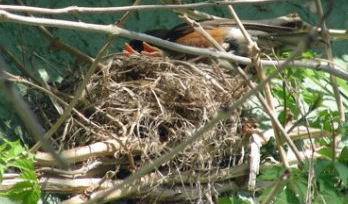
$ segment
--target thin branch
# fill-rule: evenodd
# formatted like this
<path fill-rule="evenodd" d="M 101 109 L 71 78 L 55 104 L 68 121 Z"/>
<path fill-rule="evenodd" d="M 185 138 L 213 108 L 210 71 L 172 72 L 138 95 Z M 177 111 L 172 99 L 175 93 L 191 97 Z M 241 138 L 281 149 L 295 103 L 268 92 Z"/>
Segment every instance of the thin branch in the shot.
<path fill-rule="evenodd" d="M 252 4 L 253 5 L 257 4 L 278 3 L 287 2 L 290 0 L 261 0 L 263 1 L 257 0 L 237 0 L 235 1 L 226 2 L 224 1 L 204 2 L 187 4 L 183 4 L 177 5 L 178 4 L 166 5 L 145 5 L 133 6 L 111 7 L 98 8 L 94 7 L 85 7 L 71 6 L 64 8 L 54 9 L 24 6 L 4 5 L 0 5 L 0 10 L 3 10 L 11 12 L 27 12 L 41 14 L 81 14 L 92 13 L 97 14 L 102 13 L 106 14 L 109 13 L 113 13 L 129 11 L 149 10 L 170 9 L 182 9 L 187 8 L 189 9 L 216 6 L 233 5 L 248 5 Z"/>
<path fill-rule="evenodd" d="M 112 41 L 112 40 L 111 36 L 107 41 L 101 48 L 98 52 L 95 59 L 91 65 L 84 79 L 78 87 L 72 100 L 69 105 L 64 111 L 64 112 L 56 122 L 51 128 L 45 135 L 44 138 L 50 138 L 51 136 L 60 126 L 70 114 L 73 108 L 77 103 L 81 96 L 88 82 L 94 73 L 107 48 L 108 48 Z M 37 143 L 31 148 L 31 152 L 35 152 L 40 148 L 41 144 L 42 143 Z"/>
<path fill-rule="evenodd" d="M 218 112 L 217 115 L 208 122 L 202 127 L 197 130 L 189 137 L 174 148 L 169 152 L 156 159 L 151 163 L 146 165 L 142 168 L 136 172 L 125 179 L 123 183 L 116 185 L 100 194 L 95 197 L 87 202 L 86 204 L 104 203 L 113 199 L 112 194 L 120 189 L 123 189 L 128 186 L 132 184 L 143 176 L 147 174 L 157 168 L 164 163 L 168 161 L 177 154 L 182 151 L 191 144 L 195 141 L 201 137 L 208 131 L 214 127 L 217 123 L 228 118 L 235 110 L 237 108 L 244 104 L 250 97 L 258 93 L 263 87 L 267 83 L 276 76 L 287 67 L 290 63 L 292 59 L 287 59 L 281 65 L 264 80 L 260 82 L 257 86 L 246 93 L 242 97 L 229 107 L 225 109 Z M 286 138 L 288 142 L 292 140 L 290 138 Z M 287 135 L 285 131 L 283 135 Z M 302 158 L 298 160 L 302 162 Z"/>
<path fill-rule="evenodd" d="M 261 94 L 258 94 L 258 98 L 268 114 L 271 116 L 271 120 L 275 138 L 276 140 L 276 146 L 280 154 L 281 160 L 286 168 L 289 168 L 289 164 L 286 155 L 286 153 L 280 142 L 280 134 L 279 132 L 282 127 L 279 122 L 274 112 L 273 102 L 273 98 L 271 92 L 270 87 L 267 82 L 263 88 L 263 91 L 265 95 L 266 100 L 264 101 Z M 233 5 L 228 5 L 227 8 L 230 14 L 236 22 L 238 27 L 239 28 L 248 44 L 248 54 L 250 55 L 253 64 L 257 72 L 257 74 L 260 80 L 264 80 L 266 76 L 265 76 L 264 72 L 263 67 L 260 61 L 260 50 L 256 42 L 254 42 L 237 15 L 232 6 Z M 295 145 L 289 144 L 291 148 L 294 152 L 297 158 L 301 161 L 300 156 L 297 149 Z M 246 80 L 244 75 L 244 79 L 248 82 L 250 87 L 253 87 L 251 81 Z M 240 71 L 240 74 L 243 75 L 244 73 Z M 288 137 L 286 134 L 284 137 Z M 290 143 L 292 142 L 290 139 Z M 284 132 L 286 131 L 281 131 Z"/>
<path fill-rule="evenodd" d="M 324 17 L 323 9 L 320 0 L 315 0 L 317 11 L 319 18 L 323 21 L 321 25 L 322 33 L 321 31 L 322 37 L 326 45 L 325 48 L 325 56 L 329 62 L 328 66 L 331 68 L 334 68 L 333 60 L 333 56 L 330 39 L 328 35 L 327 29 Z M 345 115 L 344 108 L 340 94 L 337 83 L 336 77 L 331 75 L 330 76 L 330 81 L 332 86 L 339 115 L 339 119 L 341 124 L 344 124 L 346 119 L 345 120 Z M 333 161 L 335 161 L 336 157 L 334 153 L 335 151 L 336 153 L 336 147 L 339 141 L 337 141 L 338 137 L 334 136 L 333 138 L 332 145 L 332 151 Z M 334 2 L 331 0 L 329 2 L 328 0 L 329 7 L 327 12 L 331 13 L 332 7 Z"/>
<path fill-rule="evenodd" d="M 65 43 L 60 39 L 54 35 L 43 26 L 38 26 L 37 28 L 50 42 L 52 47 L 57 50 L 62 50 L 70 54 L 75 57 L 79 60 L 87 63 L 91 63 L 95 60 L 94 59 L 83 52 Z M 98 66 L 102 67 L 99 65 L 98 65 Z"/>
<path fill-rule="evenodd" d="M 19 62 L 15 56 L 8 50 L 5 47 L 1 46 L 0 45 L 0 50 L 7 59 L 11 61 L 15 66 L 25 77 L 29 78 L 36 83 L 39 84 L 41 83 L 41 80 L 38 78 L 32 73 L 25 68 L 23 64 Z"/>
<path fill-rule="evenodd" d="M 37 29 L 50 41 L 51 45 L 54 49 L 61 50 L 62 50 L 74 56 L 79 60 L 83 61 L 87 63 L 92 63 L 94 59 L 86 54 L 75 48 L 63 42 L 62 40 L 55 36 L 47 29 L 43 26 L 38 26 Z M 17 4 L 23 5 L 23 2 L 20 0 L 16 0 Z M 26 15 L 32 17 L 34 17 L 31 13 L 27 12 L 26 11 Z M 98 67 L 101 67 L 101 65 L 98 65 Z"/>
<path fill-rule="evenodd" d="M 36 83 L 39 84 L 44 87 L 48 90 L 51 91 L 52 89 L 46 82 L 39 77 L 36 77 L 34 74 L 27 70 L 25 66 L 17 60 L 15 56 L 6 49 L 4 47 L 0 46 L 0 50 L 6 55 L 8 59 L 10 59 L 21 72 L 23 75 L 32 80 Z M 51 98 L 51 96 L 49 96 L 50 99 L 53 105 L 56 109 L 59 114 L 63 113 L 62 112 L 62 109 L 59 105 L 55 100 L 56 99 Z"/>
<path fill-rule="evenodd" d="M 200 25 L 199 23 L 195 22 L 184 15 L 182 18 L 201 35 L 206 39 L 218 50 L 223 52 L 227 52 L 215 41 L 215 39 L 210 36 Z M 284 164 L 288 169 L 289 165 L 287 161 L 285 151 L 281 145 L 280 142 L 280 138 L 276 136 L 277 140 L 277 146 L 279 150 L 282 160 Z M 252 88 L 254 87 L 253 84 L 250 84 L 251 80 L 248 78 L 243 70 L 239 68 L 237 68 L 237 72 L 238 71 L 240 75 L 242 75 L 245 82 Z M 300 159 L 300 157 L 297 150 L 295 148 L 294 151 L 298 158 Z M 263 100 L 259 97 L 263 97 L 259 94 L 257 94 L 257 98 L 258 96 L 259 100 Z M 249 33 L 245 33 L 249 38 L 249 40 L 251 40 L 250 36 L 247 34 Z M 268 108 L 268 112 L 272 112 L 271 109 Z M 260 102 L 263 103 L 261 104 L 265 106 L 267 104 Z M 237 18 L 237 22 L 241 23 L 240 22 Z M 271 115 L 271 118 L 275 118 L 277 117 L 272 117 Z M 263 77 L 261 80 L 264 79 Z M 243 28 L 245 31 L 244 27 Z M 265 107 L 266 108 L 267 110 L 267 107 Z"/>
<path fill-rule="evenodd" d="M 196 10 L 195 10 L 191 8 L 178 8 L 176 9 L 172 9 L 173 12 L 178 14 L 179 15 L 186 15 L 190 17 L 190 18 L 195 20 L 210 19 L 221 19 L 221 17 L 220 17 Z M 175 4 L 180 5 L 180 3 L 175 3 L 180 1 L 175 1 L 158 0 L 161 4 L 167 4 L 165 5 L 171 4 Z"/>
<path fill-rule="evenodd" d="M 180 16 L 178 16 L 182 19 L 189 25 L 198 33 L 204 37 L 204 38 L 208 40 L 211 45 L 216 49 L 223 52 L 225 51 L 219 43 L 215 41 L 215 39 L 207 32 L 204 29 L 199 23 L 191 19 L 186 15 L 185 14 Z"/>
<path fill-rule="evenodd" d="M 348 34 L 347 30 L 344 30 L 330 29 L 325 30 L 328 32 L 329 37 L 333 40 L 344 39 L 348 39 Z"/>
<path fill-rule="evenodd" d="M 200 24 L 190 19 L 185 15 L 181 17 L 194 29 L 212 44 L 216 49 L 220 51 L 225 52 L 225 50 L 206 32 L 200 25 Z M 287 160 L 285 151 L 281 145 L 280 140 L 279 133 L 275 131 L 275 135 L 277 139 L 277 146 L 279 150 L 282 160 L 284 164 L 288 169 L 289 166 Z M 272 120 L 272 121 L 277 120 L 271 106 L 267 106 L 267 104 L 264 100 L 261 94 L 257 94 L 258 99 L 260 100 L 265 109 L 266 109 Z M 256 87 L 252 84 L 250 79 L 248 78 L 243 70 L 239 68 L 237 68 L 238 73 L 243 76 L 244 81 L 252 88 Z M 300 163 L 302 163 L 302 161 L 297 149 L 296 150 L 296 146 L 292 143 L 291 139 L 286 139 L 292 144 L 289 144 L 298 159 L 299 159 Z M 280 121 L 272 123 L 275 128 L 278 124 L 278 128 L 282 128 L 279 122 Z M 249 35 L 241 24 L 243 30 L 245 31 L 244 35 L 249 36 L 250 43 L 253 43 Z M 240 23 L 241 23 L 237 17 L 236 21 Z M 288 134 L 287 136 L 286 134 L 285 138 L 289 138 Z M 260 79 L 262 80 L 266 77 L 264 77 Z M 285 130 L 281 131 L 285 133 Z M 266 86 L 267 88 L 267 84 L 265 84 Z"/>
<path fill-rule="evenodd" d="M 121 27 L 126 20 L 127 20 L 129 16 L 132 12 L 133 11 L 126 11 L 121 18 L 120 18 L 113 24 L 117 24 L 116 25 Z M 135 0 L 132 6 L 130 7 L 134 7 L 139 4 L 140 4 L 141 0 Z"/>
<path fill-rule="evenodd" d="M 28 134 L 34 139 L 38 142 L 43 143 L 45 151 L 50 152 L 50 154 L 63 168 L 67 168 L 68 164 L 58 153 L 54 151 L 53 145 L 43 136 L 43 129 L 35 117 L 34 113 L 30 109 L 26 103 L 17 92 L 6 79 L 5 71 L 5 65 L 2 59 L 0 57 L 0 87 L 4 95 L 4 98 L 9 102 L 10 102 L 14 110 L 13 110 L 18 116 L 22 121 Z"/>
<path fill-rule="evenodd" d="M 325 54 L 329 64 L 328 64 L 330 68 L 334 68 L 333 60 L 333 56 L 331 44 L 329 37 L 327 34 L 328 31 L 326 26 L 325 19 L 324 19 L 322 24 L 321 26 L 322 32 L 322 37 L 325 42 L 325 44 L 328 46 L 325 46 Z M 344 110 L 341 98 L 339 92 L 336 79 L 334 76 L 330 76 L 331 84 L 332 84 L 338 108 L 340 120 L 342 122 L 346 121 L 345 120 Z M 318 13 L 320 18 L 323 18 L 323 9 L 320 1 L 318 0 L 316 0 L 317 10 Z M 327 2 L 333 4 L 333 1 L 332 1 Z"/>
<path fill-rule="evenodd" d="M 289 178 L 290 174 L 290 173 L 287 169 L 281 176 L 270 192 L 268 193 L 266 197 L 262 202 L 261 204 L 266 204 L 271 203 L 272 200 L 276 194 L 282 186 L 285 181 Z"/>
<path fill-rule="evenodd" d="M 77 162 L 83 161 L 87 159 L 104 156 L 113 154 L 115 152 L 121 150 L 123 145 L 127 142 L 127 138 L 121 138 L 118 140 L 109 140 L 101 142 L 99 142 L 89 145 L 75 148 L 68 150 L 66 150 L 61 153 L 62 157 L 66 159 L 67 161 L 72 163 Z M 55 166 L 57 163 L 50 155 L 44 152 L 36 152 L 35 157 L 36 162 L 40 165 L 43 166 Z M 134 145 L 134 151 L 138 151 L 139 152 L 141 151 L 141 147 L 139 146 Z M 135 144 L 136 144 L 136 141 L 131 141 Z"/>
<path fill-rule="evenodd" d="M 21 77 L 13 75 L 7 72 L 4 72 L 4 73 L 7 78 L 7 80 L 17 83 L 20 83 L 28 85 L 46 94 L 50 97 L 52 97 L 60 103 L 64 105 L 66 107 L 68 107 L 69 104 L 67 103 L 62 99 L 46 88 L 33 83 Z M 73 112 L 79 117 L 86 123 L 93 126 L 95 128 L 99 128 L 99 126 L 92 121 L 87 118 L 80 112 L 77 109 L 73 108 Z"/>
<path fill-rule="evenodd" d="M 44 18 L 28 17 L 9 13 L 5 11 L 0 11 L 0 20 L 22 24 L 37 26 L 45 26 L 62 28 L 107 34 L 148 42 L 155 45 L 179 52 L 195 55 L 207 56 L 219 58 L 237 62 L 241 64 L 248 64 L 252 61 L 248 58 L 239 56 L 229 53 L 227 53 L 194 47 L 185 46 L 180 44 L 174 43 L 144 34 L 126 30 L 114 25 L 102 25 L 77 22 Z M 288 64 L 292 68 L 307 68 L 328 73 L 343 79 L 348 80 L 348 73 L 340 69 L 331 69 L 326 62 L 321 62 L 318 60 L 305 61 L 307 62 L 299 61 L 293 61 Z M 264 66 L 279 66 L 287 60 L 271 61 L 273 60 L 261 60 L 261 64 Z"/>

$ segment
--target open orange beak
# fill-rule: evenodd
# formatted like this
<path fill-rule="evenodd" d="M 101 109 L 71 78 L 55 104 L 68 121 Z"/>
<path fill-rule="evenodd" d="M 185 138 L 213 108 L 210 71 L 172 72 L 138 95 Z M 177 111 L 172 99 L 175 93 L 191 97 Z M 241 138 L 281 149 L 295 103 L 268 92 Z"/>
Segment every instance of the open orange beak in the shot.
<path fill-rule="evenodd" d="M 143 42 L 143 51 L 140 53 L 135 50 L 127 43 L 124 44 L 123 53 L 124 56 L 138 55 L 141 54 L 148 57 L 153 58 L 158 57 L 162 57 L 164 56 L 163 51 L 156 47 L 152 46 L 146 42 Z"/>
<path fill-rule="evenodd" d="M 124 46 L 123 51 L 123 55 L 128 57 L 132 55 L 139 55 L 139 52 L 138 52 L 131 47 L 128 43 L 125 43 Z"/>

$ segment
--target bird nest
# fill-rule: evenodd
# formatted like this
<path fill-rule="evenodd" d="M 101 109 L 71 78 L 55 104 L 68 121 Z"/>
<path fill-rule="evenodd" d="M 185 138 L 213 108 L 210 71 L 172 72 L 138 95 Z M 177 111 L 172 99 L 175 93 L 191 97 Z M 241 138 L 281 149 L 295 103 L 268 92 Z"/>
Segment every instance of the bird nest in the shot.
<path fill-rule="evenodd" d="M 192 135 L 197 129 L 203 126 L 215 116 L 218 111 L 230 105 L 244 93 L 246 88 L 238 75 L 222 69 L 214 62 L 208 63 L 174 60 L 166 58 L 150 58 L 142 56 L 129 56 L 115 55 L 105 60 L 105 67 L 94 74 L 87 86 L 84 95 L 76 108 L 86 118 L 82 121 L 80 116 L 75 113 L 65 126 L 59 130 L 57 135 L 65 135 L 55 138 L 55 142 L 62 152 L 67 154 L 72 151 L 76 154 L 83 148 L 87 147 L 92 153 L 82 156 L 77 159 L 64 155 L 73 164 L 72 171 L 89 167 L 83 174 L 75 175 L 74 178 L 104 178 L 109 171 L 114 173 L 110 181 L 122 180 L 144 166 L 172 149 Z M 165 200 L 190 199 L 198 199 L 200 193 L 187 194 L 183 193 L 181 188 L 191 191 L 197 191 L 197 185 L 202 184 L 201 188 L 210 188 L 216 183 L 229 181 L 221 178 L 217 179 L 209 178 L 214 174 L 230 168 L 239 162 L 239 152 L 241 145 L 241 138 L 237 131 L 240 119 L 240 110 L 236 110 L 230 118 L 219 123 L 183 151 L 151 173 L 152 177 L 151 188 L 143 189 L 139 188 L 132 192 L 132 198 L 150 195 L 160 188 L 162 193 L 167 190 L 173 193 L 166 196 Z M 111 145 L 104 149 L 92 145 Z M 151 198 L 160 200 L 164 198 L 158 195 Z M 99 162 L 95 169 L 90 167 Z M 65 176 L 61 173 L 55 176 Z M 80 190 L 72 193 L 82 193 Z"/>

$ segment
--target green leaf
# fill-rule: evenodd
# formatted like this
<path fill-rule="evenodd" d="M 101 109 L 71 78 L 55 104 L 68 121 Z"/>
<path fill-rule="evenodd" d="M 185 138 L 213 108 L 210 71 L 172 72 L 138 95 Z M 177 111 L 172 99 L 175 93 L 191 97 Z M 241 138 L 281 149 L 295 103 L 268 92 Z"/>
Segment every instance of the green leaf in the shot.
<path fill-rule="evenodd" d="M 321 155 L 327 157 L 327 159 L 331 159 L 332 157 L 332 148 L 326 147 L 322 148 L 317 152 Z"/>
<path fill-rule="evenodd" d="M 239 197 L 234 196 L 232 197 L 220 197 L 218 198 L 218 202 L 216 203 L 221 204 L 252 204 L 252 202 L 248 202 L 250 201 L 240 199 Z"/>
<path fill-rule="evenodd" d="M 306 51 L 302 53 L 302 58 L 307 59 L 313 59 L 316 55 L 317 54 L 311 51 Z"/>
<path fill-rule="evenodd" d="M 10 146 L 7 147 L 7 151 L 4 153 L 6 154 L 8 158 L 15 158 L 24 152 L 25 150 L 21 145 L 19 141 L 14 141 L 16 142 L 8 142 L 6 143 Z"/>
<path fill-rule="evenodd" d="M 36 188 L 35 187 L 32 191 L 28 191 L 25 195 L 24 193 L 23 200 L 23 204 L 28 204 L 37 203 L 39 200 L 41 196 L 41 194 L 40 189 Z"/>
<path fill-rule="evenodd" d="M 26 191 L 31 190 L 32 190 L 32 185 L 30 181 L 21 181 L 23 182 L 18 182 L 14 185 L 7 191 L 5 192 L 1 192 L 0 194 L 6 196 L 7 196 L 14 200 L 18 200 L 22 199 L 22 197 Z"/>
<path fill-rule="evenodd" d="M 281 124 L 285 124 L 286 120 L 285 122 L 285 111 L 283 110 L 279 113 L 278 118 L 278 119 Z"/>
<path fill-rule="evenodd" d="M 314 98 L 311 102 L 313 103 L 310 106 L 309 110 L 314 110 L 321 106 L 323 102 L 323 95 L 319 93 L 317 94 L 313 94 L 313 98 Z"/>
<path fill-rule="evenodd" d="M 261 180 L 267 181 L 270 180 L 278 180 L 281 176 L 284 171 L 284 168 L 283 167 L 279 167 L 275 166 L 275 167 L 264 169 L 262 170 L 261 174 L 258 178 Z"/>
<path fill-rule="evenodd" d="M 0 164 L 0 185 L 2 183 L 3 179 L 4 172 L 5 170 L 5 166 Z"/>
<path fill-rule="evenodd" d="M 288 188 L 291 189 L 295 196 L 296 195 L 299 196 L 295 198 L 299 199 L 303 201 L 304 199 L 305 201 L 307 189 L 307 180 L 302 176 L 297 178 L 293 178 L 289 181 L 288 186 Z"/>
<path fill-rule="evenodd" d="M 16 183 L 15 185 L 11 187 L 8 191 L 4 192 L 1 192 L 0 195 L 3 195 L 8 197 L 13 200 L 21 200 L 22 202 L 22 204 L 28 204 L 37 203 L 40 197 L 40 190 L 29 181 L 24 181 L 22 182 Z"/>
<path fill-rule="evenodd" d="M 338 158 L 338 161 L 341 163 L 346 164 L 344 165 L 348 166 L 348 147 L 344 147 L 341 152 Z"/>
<path fill-rule="evenodd" d="M 287 204 L 289 203 L 287 199 L 285 191 L 287 190 L 280 190 L 280 191 L 274 198 L 274 204 Z"/>
<path fill-rule="evenodd" d="M 259 203 L 263 203 L 261 202 L 264 201 L 270 192 L 272 190 L 273 186 L 269 186 L 271 187 L 268 187 L 261 191 L 261 194 L 258 198 Z"/>
<path fill-rule="evenodd" d="M 274 204 L 290 204 L 288 203 L 295 204 L 299 204 L 299 201 L 294 192 L 287 188 L 286 188 L 283 190 L 275 197 Z"/>
<path fill-rule="evenodd" d="M 4 149 L 5 151 L 8 146 L 7 141 L 8 140 L 2 140 L 2 144 L 0 146 L 0 153 L 4 151 Z"/>
<path fill-rule="evenodd" d="M 340 89 L 343 89 L 347 94 L 348 90 L 348 86 L 346 80 L 344 80 L 340 78 L 336 78 L 337 82 L 338 85 Z"/>
<path fill-rule="evenodd" d="M 334 168 L 333 167 L 333 163 L 330 161 L 326 160 L 322 160 L 318 159 L 316 163 L 314 164 L 315 176 L 318 177 L 322 176 L 323 174 L 326 175 L 331 172 L 333 172 Z"/>
<path fill-rule="evenodd" d="M 294 204 L 298 204 L 300 203 L 298 198 L 297 198 L 295 193 L 289 188 L 287 186 L 283 186 L 278 191 L 274 197 L 272 203 L 277 204 L 290 204 L 288 203 Z M 272 189 L 274 187 L 272 186 L 264 190 L 260 196 L 259 199 L 260 202 L 264 201 L 264 200 Z"/>
<path fill-rule="evenodd" d="M 218 200 L 218 204 L 234 204 L 236 199 L 235 197 L 219 197 Z"/>
<path fill-rule="evenodd" d="M 318 179 L 319 187 L 320 191 L 318 196 L 316 198 L 315 203 L 321 203 L 325 204 L 332 203 L 347 203 L 347 201 L 341 193 L 337 192 L 335 187 L 333 186 L 331 182 L 330 182 L 326 179 Z"/>
<path fill-rule="evenodd" d="M 0 195 L 5 196 L 13 200 L 16 200 L 23 204 L 28 204 L 37 203 L 40 197 L 41 192 L 39 186 L 33 163 L 33 156 L 30 154 L 24 154 L 26 150 L 18 141 L 14 142 L 9 142 L 3 139 L 3 144 L 0 145 L 0 179 L 7 167 L 15 167 L 21 172 L 19 177 L 24 181 L 19 182 L 14 185 L 7 191 L 0 192 Z"/>
<path fill-rule="evenodd" d="M 336 119 L 334 118 L 338 118 L 338 112 L 336 111 L 332 111 L 327 108 L 322 110 L 315 116 L 315 120 L 313 123 L 313 127 L 315 127 L 320 128 L 329 132 L 332 132 L 332 121 L 333 123 Z"/>
<path fill-rule="evenodd" d="M 34 167 L 31 161 L 27 159 L 18 159 L 14 161 L 13 161 L 11 165 L 12 166 L 16 167 L 25 171 L 34 171 Z"/>
<path fill-rule="evenodd" d="M 292 98 L 290 94 L 286 94 L 286 98 L 285 96 L 284 91 L 281 87 L 277 86 L 274 86 L 272 89 L 272 93 L 274 94 L 275 98 L 277 98 L 282 106 L 284 106 L 285 100 L 286 99 L 287 101 L 287 106 L 288 110 L 290 110 L 294 117 L 295 118 L 297 118 L 299 114 L 299 112 L 296 104 L 293 97 Z"/>
<path fill-rule="evenodd" d="M 35 171 L 22 171 L 20 175 L 21 176 L 19 177 L 24 179 L 36 181 L 37 177 L 36 176 Z"/>
<path fill-rule="evenodd" d="M 346 187 L 348 187 L 348 167 L 341 163 L 337 162 L 334 164 L 337 171 L 341 180 L 342 180 L 343 185 Z"/>
<path fill-rule="evenodd" d="M 297 194 L 293 191 L 289 189 L 287 189 L 285 193 L 286 193 L 286 198 L 287 196 L 288 203 L 297 204 L 301 203 L 300 202 L 300 201 L 296 195 Z"/>
<path fill-rule="evenodd" d="M 346 123 L 342 122 L 340 122 L 339 125 L 338 129 L 340 134 L 342 138 L 342 140 L 348 140 L 348 125 Z"/>

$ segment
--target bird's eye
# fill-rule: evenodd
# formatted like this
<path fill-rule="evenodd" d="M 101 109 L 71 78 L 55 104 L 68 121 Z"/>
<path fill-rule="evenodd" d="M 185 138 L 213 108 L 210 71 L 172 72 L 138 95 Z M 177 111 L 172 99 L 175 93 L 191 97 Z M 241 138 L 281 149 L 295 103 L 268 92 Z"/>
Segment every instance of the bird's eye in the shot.
<path fill-rule="evenodd" d="M 238 48 L 238 44 L 233 40 L 229 40 L 231 41 L 225 41 L 222 45 L 223 48 L 228 52 L 238 52 L 239 46 Z"/>

